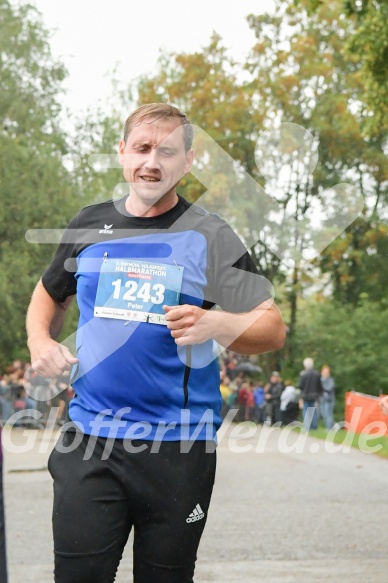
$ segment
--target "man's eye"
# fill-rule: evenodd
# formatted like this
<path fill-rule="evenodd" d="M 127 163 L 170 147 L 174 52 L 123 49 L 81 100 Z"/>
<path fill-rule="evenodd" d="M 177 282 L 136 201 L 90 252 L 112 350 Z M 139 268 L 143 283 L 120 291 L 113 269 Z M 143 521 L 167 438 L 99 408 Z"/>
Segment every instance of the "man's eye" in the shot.
<path fill-rule="evenodd" d="M 134 145 L 132 148 L 134 152 L 141 153 L 147 152 L 150 148 L 145 144 L 143 145 Z"/>

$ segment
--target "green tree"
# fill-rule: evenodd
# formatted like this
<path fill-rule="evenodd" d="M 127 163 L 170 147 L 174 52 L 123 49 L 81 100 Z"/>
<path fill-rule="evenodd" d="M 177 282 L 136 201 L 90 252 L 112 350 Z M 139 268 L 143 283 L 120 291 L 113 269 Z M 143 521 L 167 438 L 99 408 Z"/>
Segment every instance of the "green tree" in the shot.
<path fill-rule="evenodd" d="M 388 281 L 388 272 L 386 260 L 388 253 L 388 225 L 386 219 L 381 219 L 375 215 L 360 218 L 328 247 L 322 255 L 318 263 L 322 273 L 328 275 L 333 298 L 342 303 L 357 306 L 363 294 L 367 294 L 371 301 L 376 302 L 383 301 L 386 296 Z"/>
<path fill-rule="evenodd" d="M 39 13 L 30 5 L 13 5 L 7 0 L 0 0 L 0 114 L 2 126 L 0 134 L 0 164 L 1 184 L 0 207 L 0 319 L 2 332 L 0 338 L 0 364 L 6 364 L 13 358 L 20 355 L 27 356 L 25 344 L 24 323 L 26 309 L 33 288 L 53 252 L 52 245 L 30 245 L 24 237 L 28 229 L 63 227 L 71 215 L 74 197 L 68 175 L 62 164 L 62 157 L 67 151 L 66 136 L 59 122 L 60 107 L 58 99 L 62 81 L 66 73 L 64 67 L 52 58 L 48 40 L 48 32 L 42 25 Z"/>
<path fill-rule="evenodd" d="M 351 21 L 353 30 L 344 47 L 344 55 L 351 60 L 355 56 L 359 63 L 359 71 L 363 86 L 363 100 L 369 115 L 365 118 L 364 131 L 367 135 L 379 134 L 382 130 L 386 132 L 388 127 L 388 5 L 386 0 L 341 0 L 339 4 L 345 17 Z M 308 4 L 312 12 L 316 12 L 324 8 L 324 2 L 320 0 L 309 0 Z M 295 4 L 299 4 L 301 0 L 295 0 Z"/>
<path fill-rule="evenodd" d="M 304 304 L 303 317 L 297 330 L 299 351 L 302 358 L 308 355 L 313 357 L 318 368 L 327 363 L 331 368 L 337 384 L 337 397 L 340 411 L 343 405 L 343 396 L 346 391 L 353 390 L 377 396 L 381 392 L 388 393 L 388 384 L 384 352 L 388 342 L 388 302 L 371 302 L 365 293 L 356 308 L 323 298 L 314 297 Z"/>
<path fill-rule="evenodd" d="M 356 2 L 355 0 L 345 0 L 345 10 L 355 19 L 355 31 L 348 41 L 347 50 L 351 53 L 357 55 L 361 62 L 361 72 L 364 82 L 364 100 L 368 107 L 370 115 L 366 129 L 368 133 L 373 134 L 388 130 L 388 3 L 384 0 L 364 0 Z"/>
<path fill-rule="evenodd" d="M 344 16 L 340 2 L 322 3 L 314 13 L 309 12 L 310 2 L 306 0 L 295 1 L 276 2 L 275 14 L 249 15 L 248 21 L 258 40 L 246 65 L 254 78 L 252 82 L 260 96 L 259 100 L 267 115 L 278 120 L 297 123 L 307 129 L 319 142 L 319 162 L 310 180 L 301 181 L 297 175 L 279 200 L 286 208 L 289 204 L 294 210 L 296 221 L 302 221 L 314 201 L 324 196 L 324 190 L 340 182 L 350 182 L 358 186 L 367 201 L 363 218 L 358 220 L 321 255 L 322 260 L 315 261 L 331 277 L 331 283 L 335 289 L 340 278 L 342 285 L 352 283 L 353 299 L 357 302 L 360 294 L 365 290 L 363 277 L 372 265 L 364 253 L 368 244 L 371 256 L 375 251 L 379 235 L 384 229 L 384 221 L 377 219 L 378 213 L 383 207 L 386 195 L 387 161 L 384 154 L 385 138 L 381 132 L 366 138 L 363 129 L 369 114 L 363 100 L 365 95 L 361 69 L 357 56 L 349 56 L 344 48 L 354 29 L 352 21 Z M 307 272 L 302 273 L 301 266 L 296 263 L 289 281 L 290 329 L 290 357 L 292 361 L 298 351 L 295 335 L 299 299 L 303 290 L 303 280 L 311 285 Z M 368 234 L 362 248 L 357 243 L 361 224 L 366 221 Z M 331 270 L 335 262 L 329 257 L 334 249 L 338 264 L 338 271 Z M 351 279 L 337 277 L 340 271 L 352 271 Z M 363 263 L 363 269 L 355 269 L 357 263 Z M 385 281 L 385 269 L 380 281 Z M 349 241 L 358 248 L 351 249 Z M 296 237 L 293 244 L 301 244 Z M 350 256 L 346 257 L 345 246 Z"/>

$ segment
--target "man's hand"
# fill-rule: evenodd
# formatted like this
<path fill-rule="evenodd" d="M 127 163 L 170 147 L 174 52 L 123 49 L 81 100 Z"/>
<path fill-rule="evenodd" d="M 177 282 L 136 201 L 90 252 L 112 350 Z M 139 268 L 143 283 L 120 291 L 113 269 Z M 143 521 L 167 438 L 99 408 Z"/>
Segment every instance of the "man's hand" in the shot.
<path fill-rule="evenodd" d="M 242 313 L 231 313 L 220 310 L 206 310 L 192 305 L 162 306 L 166 313 L 167 326 L 177 345 L 182 346 L 190 344 L 198 344 L 210 339 L 214 339 L 222 346 L 243 354 L 257 354 L 282 348 L 285 338 L 285 327 L 279 311 L 272 301 L 267 300 L 248 312 Z"/>
<path fill-rule="evenodd" d="M 54 379 L 60 375 L 65 371 L 70 369 L 72 365 L 77 363 L 78 359 L 74 357 L 66 346 L 60 344 L 51 338 L 44 339 L 46 340 L 37 341 L 30 347 L 31 355 L 32 369 L 42 377 Z"/>
<path fill-rule="evenodd" d="M 388 415 L 388 395 L 381 398 L 379 404 L 381 409 L 384 414 Z"/>
<path fill-rule="evenodd" d="M 175 340 L 176 344 L 179 346 L 202 343 L 211 338 L 213 334 L 211 312 L 193 305 L 185 305 L 167 306 L 162 306 L 166 313 L 167 328 L 171 331 L 171 335 Z"/>
<path fill-rule="evenodd" d="M 28 345 L 31 356 L 32 369 L 38 374 L 43 377 L 54 379 L 79 361 L 74 357 L 66 346 L 60 344 L 55 340 L 59 335 L 63 325 L 65 313 L 69 306 L 74 296 L 69 296 L 63 303 L 57 303 L 48 293 L 40 280 L 33 293 L 27 314 L 27 327 Z"/>

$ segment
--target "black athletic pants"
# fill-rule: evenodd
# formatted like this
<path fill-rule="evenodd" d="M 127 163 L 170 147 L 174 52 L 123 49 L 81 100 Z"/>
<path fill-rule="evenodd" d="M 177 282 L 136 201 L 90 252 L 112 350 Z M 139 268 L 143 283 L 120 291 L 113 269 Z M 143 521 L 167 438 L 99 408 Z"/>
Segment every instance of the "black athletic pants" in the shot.
<path fill-rule="evenodd" d="M 216 454 L 213 443 L 193 442 L 188 452 L 181 452 L 181 442 L 166 442 L 158 443 L 136 440 L 112 440 L 81 435 L 72 430 L 66 430 L 61 436 L 49 459 L 49 469 L 54 481 L 53 527 L 55 560 L 55 583 L 112 583 L 115 579 L 115 574 L 132 526 L 134 530 L 133 560 L 134 564 L 134 583 L 192 583 L 197 550 L 205 524 L 215 476 Z M 153 454 L 151 447 L 160 450 Z"/>

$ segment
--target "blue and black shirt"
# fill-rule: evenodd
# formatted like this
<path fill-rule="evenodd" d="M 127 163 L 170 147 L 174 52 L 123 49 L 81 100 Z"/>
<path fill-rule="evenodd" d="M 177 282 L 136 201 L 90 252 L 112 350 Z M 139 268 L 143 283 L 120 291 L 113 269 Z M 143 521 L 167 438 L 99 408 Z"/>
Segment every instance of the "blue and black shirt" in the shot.
<path fill-rule="evenodd" d="M 259 275 L 244 245 L 225 221 L 180 197 L 177 204 L 164 214 L 154 217 L 134 217 L 125 210 L 125 198 L 86 207 L 69 223 L 52 263 L 42 277 L 43 286 L 55 301 L 64 302 L 68 297 L 76 294 L 80 315 L 76 340 L 78 363 L 73 386 L 76 395 L 70 404 L 69 417 L 87 434 L 135 439 L 180 440 L 213 438 L 221 422 L 219 412 L 221 404 L 219 371 L 214 342 L 210 340 L 198 345 L 178 347 L 163 321 L 162 304 L 191 304 L 207 309 L 219 308 L 236 313 L 249 311 L 271 297 L 271 286 L 265 278 Z"/>

